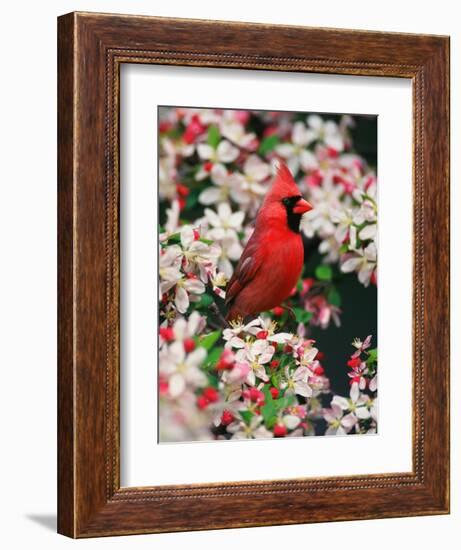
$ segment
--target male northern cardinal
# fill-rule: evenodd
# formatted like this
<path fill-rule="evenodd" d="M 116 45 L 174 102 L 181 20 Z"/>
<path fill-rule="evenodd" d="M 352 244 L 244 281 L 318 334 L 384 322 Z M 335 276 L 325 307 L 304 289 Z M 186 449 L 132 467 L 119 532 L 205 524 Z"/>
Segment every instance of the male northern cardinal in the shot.
<path fill-rule="evenodd" d="M 243 319 L 278 306 L 288 297 L 297 282 L 302 270 L 304 259 L 304 252 L 302 238 L 300 234 L 300 223 L 302 215 L 313 208 L 300 194 L 299 190 L 287 166 L 282 161 L 277 161 L 275 178 L 257 214 L 254 231 L 244 250 L 226 289 L 226 304 L 230 307 L 226 319 L 231 321 L 239 318 Z"/>

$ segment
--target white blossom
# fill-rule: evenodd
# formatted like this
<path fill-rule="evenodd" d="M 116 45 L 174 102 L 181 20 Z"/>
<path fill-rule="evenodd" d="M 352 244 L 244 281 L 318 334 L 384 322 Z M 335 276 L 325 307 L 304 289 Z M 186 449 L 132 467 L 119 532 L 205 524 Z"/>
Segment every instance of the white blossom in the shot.
<path fill-rule="evenodd" d="M 227 427 L 227 431 L 232 434 L 232 439 L 253 439 L 272 438 L 273 434 L 262 424 L 263 420 L 262 416 L 253 416 L 248 426 L 244 420 L 238 420 L 232 423 Z"/>
<path fill-rule="evenodd" d="M 199 347 L 187 355 L 182 342 L 176 341 L 170 345 L 162 348 L 159 353 L 160 375 L 167 377 L 169 395 L 173 398 L 179 397 L 188 387 L 194 389 L 205 386 L 207 382 L 206 376 L 199 367 L 206 357 L 206 352 L 204 348 Z"/>

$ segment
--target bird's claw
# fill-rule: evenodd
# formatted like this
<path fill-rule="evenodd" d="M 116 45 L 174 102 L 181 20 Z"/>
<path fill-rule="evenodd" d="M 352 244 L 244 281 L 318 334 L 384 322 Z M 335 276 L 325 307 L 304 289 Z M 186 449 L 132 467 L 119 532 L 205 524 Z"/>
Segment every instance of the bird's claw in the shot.
<path fill-rule="evenodd" d="M 223 316 L 217 305 L 213 302 L 210 306 L 210 309 L 218 319 L 224 328 L 229 328 L 230 326 L 228 322 Z"/>

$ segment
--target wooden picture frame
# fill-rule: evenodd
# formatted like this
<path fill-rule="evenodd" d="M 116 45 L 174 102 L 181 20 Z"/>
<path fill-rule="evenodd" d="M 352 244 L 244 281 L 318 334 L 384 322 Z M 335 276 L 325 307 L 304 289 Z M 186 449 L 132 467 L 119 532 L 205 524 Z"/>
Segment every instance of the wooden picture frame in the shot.
<path fill-rule="evenodd" d="M 58 18 L 59 82 L 58 105 L 58 263 L 59 267 L 58 380 L 58 531 L 72 538 L 297 523 L 438 514 L 449 513 L 449 37 L 403 34 L 83 13 L 72 13 Z M 413 176 L 414 180 L 413 343 L 413 471 L 408 473 L 156 487 L 120 487 L 119 356 L 119 71 L 122 63 L 137 63 L 323 73 L 349 75 L 401 77 L 412 79 L 414 115 Z"/>

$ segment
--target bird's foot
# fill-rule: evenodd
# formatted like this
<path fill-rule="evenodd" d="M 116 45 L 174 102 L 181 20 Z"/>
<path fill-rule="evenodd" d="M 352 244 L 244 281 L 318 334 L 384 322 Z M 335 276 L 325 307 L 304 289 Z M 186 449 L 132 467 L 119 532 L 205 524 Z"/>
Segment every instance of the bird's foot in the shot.
<path fill-rule="evenodd" d="M 291 330 L 293 330 L 293 332 L 297 332 L 298 323 L 296 319 L 296 316 L 292 308 L 288 306 L 284 306 L 282 305 L 281 307 L 288 312 L 288 317 L 285 324 L 286 329 Z M 290 328 L 293 327 L 292 329 Z"/>
<path fill-rule="evenodd" d="M 281 307 L 288 312 L 289 316 L 290 317 L 292 321 L 296 322 L 296 316 L 292 308 L 291 307 L 282 305 Z"/>
<path fill-rule="evenodd" d="M 221 324 L 223 328 L 229 328 L 230 326 L 228 322 L 221 313 L 221 312 L 218 307 L 215 303 L 210 304 L 210 309 L 212 312 L 217 318 Z"/>

